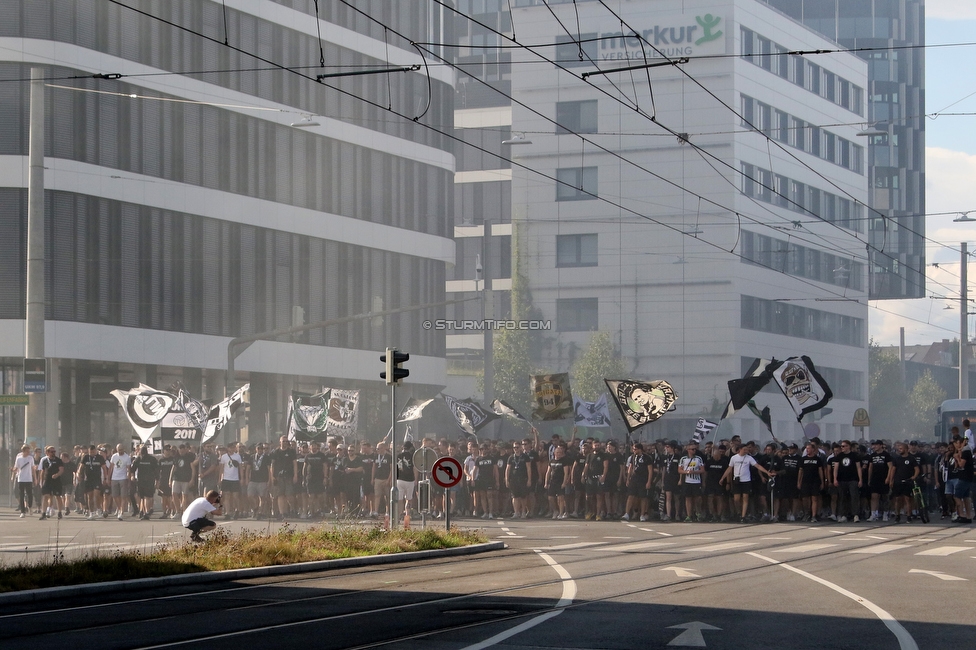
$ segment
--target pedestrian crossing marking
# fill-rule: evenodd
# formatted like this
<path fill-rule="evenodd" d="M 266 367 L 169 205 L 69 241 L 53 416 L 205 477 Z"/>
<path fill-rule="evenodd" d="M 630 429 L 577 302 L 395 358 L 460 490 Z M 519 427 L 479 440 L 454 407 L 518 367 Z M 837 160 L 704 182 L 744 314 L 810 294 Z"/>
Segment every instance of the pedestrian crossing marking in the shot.
<path fill-rule="evenodd" d="M 943 547 L 939 547 L 916 553 L 917 556 L 946 556 L 963 551 L 971 550 L 975 547 L 961 546 L 945 546 Z"/>
<path fill-rule="evenodd" d="M 826 543 L 815 543 L 796 546 L 769 551 L 773 553 L 804 553 L 816 551 L 832 547 L 838 546 L 838 544 Z"/>
<path fill-rule="evenodd" d="M 756 545 L 755 543 L 749 542 L 728 542 L 713 545 L 709 545 L 684 549 L 681 552 L 689 553 L 694 552 L 714 552 L 742 548 Z"/>
<path fill-rule="evenodd" d="M 911 547 L 911 545 L 905 544 L 883 544 L 879 545 L 871 546 L 850 551 L 851 553 L 862 554 L 878 554 L 885 553 Z"/>

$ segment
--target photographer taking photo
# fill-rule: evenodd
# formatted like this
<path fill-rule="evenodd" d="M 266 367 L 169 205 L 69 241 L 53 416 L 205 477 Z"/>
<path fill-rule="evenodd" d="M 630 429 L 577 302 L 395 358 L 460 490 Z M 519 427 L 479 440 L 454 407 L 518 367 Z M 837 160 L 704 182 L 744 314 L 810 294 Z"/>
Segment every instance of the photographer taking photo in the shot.
<path fill-rule="evenodd" d="M 191 531 L 190 540 L 196 542 L 204 541 L 200 536 L 200 532 L 205 532 L 215 528 L 217 524 L 209 516 L 223 514 L 220 493 L 212 489 L 203 497 L 197 498 L 187 507 L 182 516 L 182 523 L 184 527 Z"/>

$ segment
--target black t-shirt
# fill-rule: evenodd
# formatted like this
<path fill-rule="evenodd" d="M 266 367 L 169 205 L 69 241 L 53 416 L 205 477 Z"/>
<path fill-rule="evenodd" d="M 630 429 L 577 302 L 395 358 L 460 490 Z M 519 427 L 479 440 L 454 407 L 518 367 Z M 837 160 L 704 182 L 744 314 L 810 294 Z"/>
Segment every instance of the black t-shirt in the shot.
<path fill-rule="evenodd" d="M 857 455 L 852 452 L 838 454 L 834 456 L 831 462 L 832 468 L 836 468 L 836 479 L 840 482 L 858 481 L 858 476 L 857 465 L 859 461 Z"/>
<path fill-rule="evenodd" d="M 914 457 L 897 455 L 893 459 L 895 471 L 894 474 L 894 480 L 896 483 L 910 480 L 913 476 L 917 467 L 919 467 L 918 462 Z"/>
<path fill-rule="evenodd" d="M 649 463 L 650 459 L 645 453 L 636 453 L 631 456 L 629 460 L 632 469 L 631 478 L 632 483 L 642 486 L 646 486 L 649 473 Z"/>
<path fill-rule="evenodd" d="M 191 452 L 176 456 L 172 472 L 172 480 L 178 482 L 189 482 L 192 476 L 192 463 L 195 459 L 195 455 Z"/>
<path fill-rule="evenodd" d="M 294 463 L 297 459 L 297 452 L 293 449 L 289 448 L 283 449 L 279 447 L 269 454 L 271 462 L 271 472 L 276 479 L 282 479 L 293 480 L 295 470 Z"/>
<path fill-rule="evenodd" d="M 550 473 L 549 478 L 549 486 L 562 487 L 565 477 L 565 470 L 567 463 L 566 458 L 558 459 L 553 458 L 549 463 L 549 469 Z"/>
<path fill-rule="evenodd" d="M 784 459 L 778 455 L 767 456 L 767 462 L 763 465 L 767 470 L 769 472 L 774 475 L 785 469 Z"/>
<path fill-rule="evenodd" d="M 494 487 L 495 483 L 495 478 L 494 474 L 495 462 L 492 457 L 480 456 L 475 462 L 477 469 L 476 480 L 476 484 L 482 487 Z"/>
<path fill-rule="evenodd" d="M 364 457 L 359 454 L 354 457 L 351 456 L 347 457 L 347 469 L 346 478 L 349 483 L 357 485 L 363 481 L 364 477 L 368 478 L 365 473 L 366 467 L 364 461 Z"/>
<path fill-rule="evenodd" d="M 877 453 L 871 453 L 868 457 L 868 462 L 871 474 L 870 481 L 871 484 L 877 486 L 883 485 L 886 481 L 888 476 L 888 463 L 893 461 L 891 456 L 887 451 L 882 451 Z"/>
<path fill-rule="evenodd" d="M 270 457 L 267 453 L 255 455 L 251 462 L 250 481 L 256 483 L 269 483 L 269 468 L 271 461 Z"/>
<path fill-rule="evenodd" d="M 396 464 L 396 476 L 397 480 L 408 481 L 414 481 L 415 477 L 413 459 L 413 450 L 398 453 Z"/>
<path fill-rule="evenodd" d="M 507 461 L 507 465 L 509 470 L 508 475 L 511 482 L 519 484 L 526 484 L 528 477 L 528 458 L 526 454 L 514 454 L 509 457 Z"/>
<path fill-rule="evenodd" d="M 81 464 L 83 468 L 83 473 L 86 481 L 91 482 L 101 482 L 105 460 L 101 455 L 97 454 L 92 455 L 87 454 L 82 457 Z"/>
<path fill-rule="evenodd" d="M 53 478 L 65 464 L 61 459 L 56 457 L 52 458 L 43 456 L 38 466 L 42 479 L 42 485 L 56 485 L 61 484 L 62 475 L 57 478 Z"/>
<path fill-rule="evenodd" d="M 669 491 L 678 486 L 680 476 L 678 472 L 678 468 L 680 463 L 680 457 L 673 455 L 664 455 L 661 460 L 661 466 L 663 477 L 664 486 Z"/>
<path fill-rule="evenodd" d="M 587 462 L 588 468 L 587 473 L 589 477 L 598 479 L 603 476 L 604 466 L 604 462 L 609 456 L 605 451 L 603 452 L 594 452 L 589 455 L 586 462 Z"/>
<path fill-rule="evenodd" d="M 364 482 L 370 482 L 373 477 L 373 470 L 376 460 L 374 456 L 359 455 L 358 458 L 363 466 L 363 478 Z"/>
<path fill-rule="evenodd" d="M 605 484 L 610 485 L 616 485 L 620 479 L 621 467 L 624 461 L 624 457 L 618 453 L 605 454 L 605 460 L 608 460 L 609 462 Z"/>
<path fill-rule="evenodd" d="M 785 470 L 784 479 L 794 484 L 796 483 L 799 470 L 801 456 L 798 454 L 788 454 L 782 458 L 782 468 Z"/>
<path fill-rule="evenodd" d="M 315 453 L 311 453 L 305 457 L 305 465 L 304 463 L 305 475 L 308 480 L 309 484 L 316 484 L 321 486 L 324 482 L 326 457 L 322 451 Z"/>
<path fill-rule="evenodd" d="M 717 460 L 710 456 L 705 462 L 705 473 L 703 478 L 710 487 L 718 486 L 721 479 L 728 468 L 729 464 L 729 458 L 722 456 Z"/>
<path fill-rule="evenodd" d="M 169 484 L 171 480 L 172 474 L 176 459 L 173 455 L 168 457 L 164 455 L 159 460 L 159 479 L 162 483 Z"/>
<path fill-rule="evenodd" d="M 973 454 L 967 447 L 965 447 L 960 454 L 965 463 L 960 467 L 954 455 L 949 459 L 948 470 L 948 479 L 960 479 L 971 482 L 973 474 Z"/>
<path fill-rule="evenodd" d="M 138 483 L 145 485 L 150 485 L 155 483 L 159 474 L 159 462 L 153 455 L 146 455 L 144 456 L 140 454 L 133 459 L 132 464 L 133 471 L 136 473 Z"/>
<path fill-rule="evenodd" d="M 808 486 L 819 486 L 821 483 L 821 474 L 820 469 L 824 467 L 825 463 L 823 458 L 818 454 L 814 456 L 801 456 L 799 464 L 802 474 L 802 484 Z"/>
<path fill-rule="evenodd" d="M 391 464 L 391 458 L 390 454 L 377 454 L 375 458 L 375 468 L 374 479 L 383 481 L 388 480 L 390 476 Z"/>

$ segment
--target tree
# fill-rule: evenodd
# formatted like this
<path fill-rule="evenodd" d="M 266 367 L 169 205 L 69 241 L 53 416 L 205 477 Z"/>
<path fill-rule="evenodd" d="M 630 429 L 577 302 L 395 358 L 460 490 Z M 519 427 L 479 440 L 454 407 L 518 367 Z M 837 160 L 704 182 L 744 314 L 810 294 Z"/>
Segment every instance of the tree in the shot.
<path fill-rule="evenodd" d="M 909 395 L 908 402 L 909 406 L 907 419 L 910 424 L 910 432 L 913 436 L 926 437 L 933 432 L 933 424 L 936 420 L 936 410 L 946 398 L 946 393 L 935 380 L 930 371 L 926 370 L 924 374 L 919 378 Z"/>
<path fill-rule="evenodd" d="M 900 363 L 897 354 L 892 350 L 884 350 L 872 339 L 869 344 L 869 397 L 872 437 L 902 437 L 906 431 L 906 418 L 909 414 L 908 397 L 902 381 Z"/>
<path fill-rule="evenodd" d="M 613 344 L 610 333 L 599 331 L 593 334 L 587 347 L 577 359 L 571 370 L 571 384 L 574 393 L 582 399 L 588 401 L 594 401 L 607 390 L 603 379 L 612 378 L 622 378 L 625 369 L 623 362 Z"/>

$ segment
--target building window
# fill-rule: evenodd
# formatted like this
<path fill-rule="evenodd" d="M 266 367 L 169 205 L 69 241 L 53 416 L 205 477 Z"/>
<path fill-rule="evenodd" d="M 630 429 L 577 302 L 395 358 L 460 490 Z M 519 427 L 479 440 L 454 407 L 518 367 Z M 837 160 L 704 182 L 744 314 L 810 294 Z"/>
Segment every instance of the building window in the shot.
<path fill-rule="evenodd" d="M 556 102 L 556 134 L 581 133 L 597 133 L 597 108 L 598 104 L 597 100 L 589 100 L 585 101 Z"/>
<path fill-rule="evenodd" d="M 597 234 L 582 234 L 578 235 L 560 235 L 556 237 L 557 252 L 556 267 L 586 267 L 598 265 L 597 242 Z"/>
<path fill-rule="evenodd" d="M 576 298 L 574 299 L 557 299 L 556 304 L 558 330 L 563 332 L 582 331 L 598 331 L 598 298 Z"/>
<path fill-rule="evenodd" d="M 556 201 L 588 200 L 597 198 L 597 180 L 598 176 L 597 167 L 587 167 L 561 168 L 556 170 Z"/>

